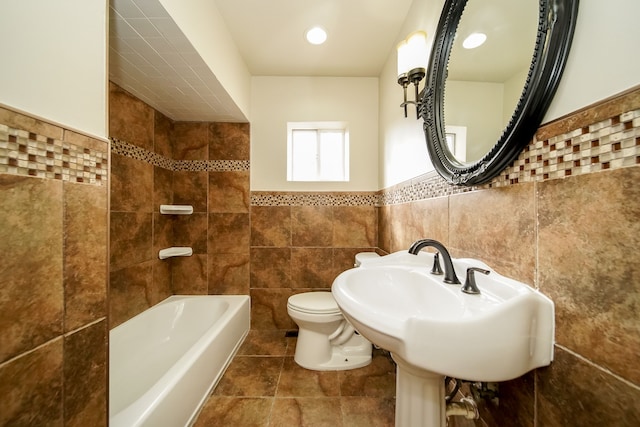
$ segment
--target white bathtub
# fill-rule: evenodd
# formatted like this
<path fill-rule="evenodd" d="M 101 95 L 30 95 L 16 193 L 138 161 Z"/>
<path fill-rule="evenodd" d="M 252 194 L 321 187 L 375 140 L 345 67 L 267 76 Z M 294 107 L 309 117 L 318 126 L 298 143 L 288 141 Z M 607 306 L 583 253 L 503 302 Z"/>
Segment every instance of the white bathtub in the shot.
<path fill-rule="evenodd" d="M 230 296 L 172 296 L 122 324 L 110 331 L 109 372 L 109 427 L 167 426 L 171 427 L 186 426 L 192 424 L 202 405 L 220 378 L 247 334 L 250 326 L 250 296 L 234 295 Z"/>

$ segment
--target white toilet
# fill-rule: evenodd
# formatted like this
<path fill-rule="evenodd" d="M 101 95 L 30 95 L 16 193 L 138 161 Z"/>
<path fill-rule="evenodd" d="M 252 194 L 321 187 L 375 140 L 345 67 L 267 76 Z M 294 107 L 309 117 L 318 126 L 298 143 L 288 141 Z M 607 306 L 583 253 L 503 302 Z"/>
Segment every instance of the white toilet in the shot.
<path fill-rule="evenodd" d="M 307 369 L 320 371 L 329 370 L 344 370 L 362 367 L 367 365 L 371 362 L 372 350 L 372 344 L 366 339 L 356 332 L 353 327 L 343 316 L 331 293 L 326 291 L 299 293 L 288 298 L 287 310 L 289 315 L 299 328 L 294 360 L 299 365 Z M 356 266 L 360 265 L 361 260 L 378 255 L 372 252 L 356 254 Z"/>

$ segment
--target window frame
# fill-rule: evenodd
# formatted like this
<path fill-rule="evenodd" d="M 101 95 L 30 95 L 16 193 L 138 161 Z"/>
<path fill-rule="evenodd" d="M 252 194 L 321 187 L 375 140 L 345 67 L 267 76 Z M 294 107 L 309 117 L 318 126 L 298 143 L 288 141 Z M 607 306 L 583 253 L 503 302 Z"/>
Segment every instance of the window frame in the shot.
<path fill-rule="evenodd" d="M 287 181 L 294 182 L 349 182 L 350 178 L 350 157 L 349 130 L 346 122 L 287 122 Z M 316 169 L 314 178 L 306 179 L 296 179 L 294 163 L 295 158 L 294 153 L 294 133 L 297 131 L 311 131 L 316 133 Z M 321 152 L 322 142 L 322 133 L 327 133 L 330 132 L 338 132 L 341 136 L 341 159 L 343 173 L 341 178 L 322 178 L 322 157 Z"/>

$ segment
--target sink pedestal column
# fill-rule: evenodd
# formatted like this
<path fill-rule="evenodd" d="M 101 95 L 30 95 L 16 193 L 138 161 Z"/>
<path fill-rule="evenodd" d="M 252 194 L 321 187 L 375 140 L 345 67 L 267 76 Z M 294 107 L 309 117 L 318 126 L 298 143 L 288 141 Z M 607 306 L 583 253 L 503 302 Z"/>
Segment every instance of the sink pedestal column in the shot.
<path fill-rule="evenodd" d="M 397 362 L 396 383 L 396 394 L 395 427 L 446 427 L 445 387 L 444 376 L 417 368 L 409 364 L 393 353 L 392 358 Z"/>

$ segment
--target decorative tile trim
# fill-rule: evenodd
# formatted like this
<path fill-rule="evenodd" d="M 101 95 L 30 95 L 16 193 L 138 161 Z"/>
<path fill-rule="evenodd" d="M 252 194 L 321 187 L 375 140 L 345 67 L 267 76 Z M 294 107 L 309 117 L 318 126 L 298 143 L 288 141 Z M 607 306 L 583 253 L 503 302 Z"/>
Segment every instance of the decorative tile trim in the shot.
<path fill-rule="evenodd" d="M 114 138 L 109 138 L 111 142 L 111 153 L 120 155 L 144 162 L 159 167 L 166 169 L 173 170 L 173 160 L 167 158 L 161 155 L 121 140 Z"/>
<path fill-rule="evenodd" d="M 250 160 L 173 160 L 173 171 L 205 171 L 214 172 L 237 171 L 249 171 L 250 165 Z"/>
<path fill-rule="evenodd" d="M 349 206 L 370 205 L 379 206 L 404 203 L 456 194 L 482 189 L 503 187 L 528 182 L 540 182 L 608 170 L 640 165 L 640 109 L 634 109 L 606 119 L 542 140 L 534 139 L 513 163 L 488 184 L 472 187 L 455 186 L 448 183 L 433 171 L 411 180 L 377 192 L 367 193 L 330 193 L 276 192 L 251 192 L 251 206 Z M 249 160 L 173 160 L 112 137 L 112 152 L 150 163 L 174 171 L 248 171 L 251 166 Z"/>
<path fill-rule="evenodd" d="M 521 182 L 537 182 L 592 173 L 610 169 L 619 169 L 640 164 L 640 108 L 543 140 L 534 140 L 504 172 L 484 187 L 500 187 Z"/>
<path fill-rule="evenodd" d="M 281 192 L 251 192 L 251 205 L 254 206 L 372 206 L 377 205 L 379 196 L 375 192 L 367 193 L 345 193 L 339 192 L 333 193 L 329 192 L 325 193 Z"/>
<path fill-rule="evenodd" d="M 108 177 L 108 152 L 86 147 L 19 129 L 14 128 L 4 124 L 0 124 L 0 173 L 30 176 L 97 185 L 105 185 Z"/>
<path fill-rule="evenodd" d="M 112 153 L 117 154 L 154 165 L 155 166 L 174 171 L 209 172 L 249 171 L 250 165 L 250 160 L 174 160 L 121 140 L 114 138 L 110 138 Z"/>
<path fill-rule="evenodd" d="M 399 184 L 391 188 L 383 190 L 379 193 L 379 198 L 378 203 L 380 206 L 405 203 L 415 201 L 446 196 L 476 190 L 478 187 L 468 187 L 454 186 L 445 181 L 437 172 L 433 171 L 407 182 Z"/>
<path fill-rule="evenodd" d="M 640 109 L 635 109 L 601 121 L 541 140 L 534 139 L 511 165 L 489 183 L 475 187 L 462 187 L 449 184 L 434 171 L 417 178 L 380 191 L 380 205 L 398 204 L 444 196 L 481 189 L 504 187 L 527 182 L 539 182 L 640 165 Z"/>

